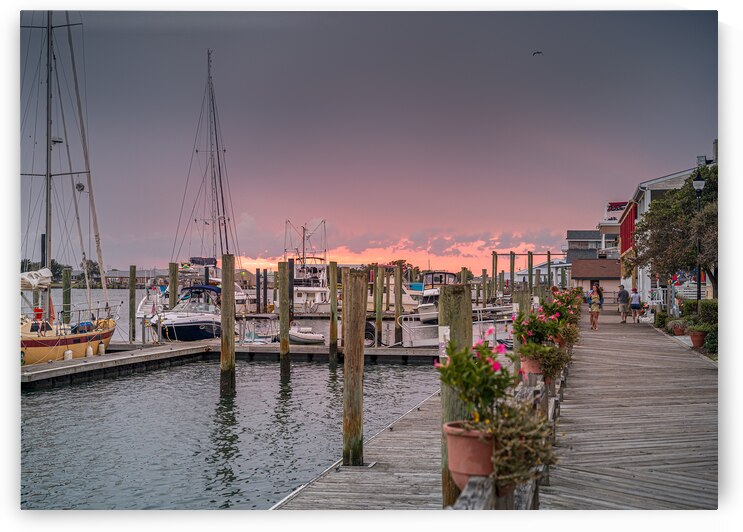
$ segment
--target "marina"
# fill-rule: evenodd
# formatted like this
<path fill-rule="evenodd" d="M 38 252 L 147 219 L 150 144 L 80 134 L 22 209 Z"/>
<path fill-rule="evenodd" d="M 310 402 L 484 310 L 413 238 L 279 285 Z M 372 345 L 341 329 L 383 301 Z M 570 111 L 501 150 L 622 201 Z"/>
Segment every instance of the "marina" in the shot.
<path fill-rule="evenodd" d="M 719 305 L 717 86 L 718 11 L 189 11 L 20 11 L 20 250 L 19 333 L 11 353 L 20 383 L 20 510 L 269 510 L 279 520 L 290 510 L 724 510 L 719 437 L 730 429 L 721 417 L 718 370 L 720 313 L 729 320 L 728 308 Z"/>

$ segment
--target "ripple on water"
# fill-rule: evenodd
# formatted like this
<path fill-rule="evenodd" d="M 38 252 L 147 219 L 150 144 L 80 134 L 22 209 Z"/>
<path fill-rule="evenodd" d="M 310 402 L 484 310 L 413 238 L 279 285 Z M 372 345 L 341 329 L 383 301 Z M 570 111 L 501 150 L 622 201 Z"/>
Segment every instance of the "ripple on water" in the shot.
<path fill-rule="evenodd" d="M 219 366 L 217 362 L 192 363 L 111 380 L 97 381 L 59 389 L 22 394 L 21 507 L 28 509 L 215 509 L 220 508 L 267 509 L 340 458 L 342 450 L 342 366 L 335 372 L 323 363 L 293 363 L 291 379 L 282 383 L 278 363 L 236 362 L 237 395 L 233 398 L 219 398 Z M 431 366 L 365 366 L 364 434 L 367 439 L 438 389 L 438 376 Z"/>

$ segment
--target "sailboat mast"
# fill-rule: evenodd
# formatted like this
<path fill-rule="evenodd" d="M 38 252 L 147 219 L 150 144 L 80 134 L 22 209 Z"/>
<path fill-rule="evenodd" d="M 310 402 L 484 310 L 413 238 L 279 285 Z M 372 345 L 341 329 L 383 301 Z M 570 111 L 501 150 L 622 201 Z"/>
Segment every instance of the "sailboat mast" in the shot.
<path fill-rule="evenodd" d="M 52 220 L 51 200 L 52 196 L 52 179 L 51 168 L 52 148 L 53 144 L 52 139 L 52 116 L 51 112 L 52 96 L 52 11 L 47 11 L 47 30 L 46 42 L 47 63 L 46 67 L 47 73 L 46 101 L 47 99 L 46 114 L 46 139 L 47 143 L 46 148 L 46 173 L 45 177 L 46 191 L 45 252 L 45 267 L 51 269 L 51 260 L 52 250 L 51 246 Z M 45 318 L 50 320 L 51 302 L 51 290 L 49 289 L 46 294 L 46 299 L 44 307 Z"/>
<path fill-rule="evenodd" d="M 213 89 L 211 69 L 211 56 L 212 50 L 208 49 L 208 90 L 207 107 L 209 130 L 209 163 L 211 175 L 211 217 L 212 239 L 212 257 L 217 258 L 217 228 L 219 221 L 217 217 L 217 202 L 216 165 L 214 159 L 215 154 L 214 149 L 214 137 L 215 133 L 212 100 L 213 102 Z"/>

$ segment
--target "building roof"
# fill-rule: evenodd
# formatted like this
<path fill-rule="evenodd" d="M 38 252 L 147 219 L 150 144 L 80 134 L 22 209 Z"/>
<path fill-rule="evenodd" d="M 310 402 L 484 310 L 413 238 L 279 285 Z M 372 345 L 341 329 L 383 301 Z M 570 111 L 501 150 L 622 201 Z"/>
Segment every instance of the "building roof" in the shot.
<path fill-rule="evenodd" d="M 571 277 L 574 279 L 584 279 L 595 280 L 620 279 L 620 265 L 618 259 L 575 259 L 572 264 L 572 272 Z"/>
<path fill-rule="evenodd" d="M 567 230 L 566 240 L 601 240 L 601 236 L 600 231 L 596 230 Z"/>

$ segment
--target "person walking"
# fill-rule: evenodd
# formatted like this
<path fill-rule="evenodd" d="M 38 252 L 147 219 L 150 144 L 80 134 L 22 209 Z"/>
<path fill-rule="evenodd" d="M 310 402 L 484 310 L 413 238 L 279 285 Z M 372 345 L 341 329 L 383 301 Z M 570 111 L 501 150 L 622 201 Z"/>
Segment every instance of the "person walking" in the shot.
<path fill-rule="evenodd" d="M 620 290 L 617 296 L 618 300 L 619 307 L 619 311 L 621 316 L 621 323 L 626 323 L 627 316 L 629 312 L 629 299 L 630 295 L 628 291 L 626 291 L 623 285 L 619 285 Z"/>
<path fill-rule="evenodd" d="M 594 330 L 598 330 L 598 321 L 599 315 L 603 301 L 603 294 L 598 283 L 595 283 L 589 295 L 590 305 L 590 316 L 591 328 Z"/>
<path fill-rule="evenodd" d="M 630 306 L 632 313 L 632 318 L 635 323 L 639 323 L 639 319 L 641 308 L 641 303 L 640 294 L 638 293 L 636 288 L 632 288 L 632 293 L 630 296 Z"/>

